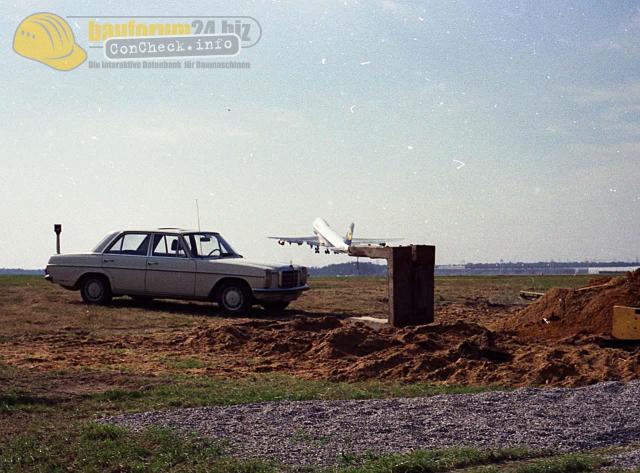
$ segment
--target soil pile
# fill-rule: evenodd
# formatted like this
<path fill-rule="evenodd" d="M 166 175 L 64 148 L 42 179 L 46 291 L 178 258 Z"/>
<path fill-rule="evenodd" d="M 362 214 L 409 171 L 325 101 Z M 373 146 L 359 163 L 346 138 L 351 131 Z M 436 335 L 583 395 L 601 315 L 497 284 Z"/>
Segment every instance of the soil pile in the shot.
<path fill-rule="evenodd" d="M 253 321 L 220 328 L 208 328 L 185 338 L 181 343 L 202 352 L 225 350 L 241 351 L 252 357 L 279 361 L 278 368 L 285 364 L 313 364 L 312 371 L 334 379 L 362 379 L 374 377 L 395 378 L 413 377 L 446 380 L 469 363 L 492 364 L 507 362 L 513 357 L 500 345 L 501 339 L 497 334 L 479 325 L 462 322 L 397 329 L 385 326 L 377 329 L 362 323 L 341 320 L 334 317 L 311 318 L 299 317 L 289 321 Z"/>
<path fill-rule="evenodd" d="M 534 385 L 577 386 L 610 379 L 622 380 L 635 379 L 639 374 L 637 349 L 601 348 L 595 338 L 569 343 L 548 344 L 526 343 L 511 335 L 492 331 L 480 325 L 461 321 L 400 329 L 387 326 L 377 328 L 357 322 L 330 317 L 314 318 L 299 317 L 286 321 L 251 321 L 224 327 L 203 327 L 170 342 L 182 352 L 191 351 L 205 357 L 224 355 L 229 373 L 283 371 L 309 378 L 343 380 L 388 379 L 453 384 L 494 384 L 515 386 Z"/>
<path fill-rule="evenodd" d="M 505 322 L 498 326 L 502 330 L 514 332 L 528 340 L 553 340 L 582 335 L 606 336 L 611 333 L 613 305 L 640 306 L 640 269 L 622 276 L 598 281 L 589 286 L 576 289 L 552 289 L 537 301 L 521 311 L 507 318 Z"/>

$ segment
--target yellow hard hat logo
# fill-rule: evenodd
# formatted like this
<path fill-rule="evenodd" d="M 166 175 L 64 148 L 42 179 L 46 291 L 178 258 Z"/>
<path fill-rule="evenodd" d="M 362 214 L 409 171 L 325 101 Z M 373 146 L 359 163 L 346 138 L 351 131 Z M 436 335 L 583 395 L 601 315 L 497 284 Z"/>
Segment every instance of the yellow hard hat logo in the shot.
<path fill-rule="evenodd" d="M 52 13 L 36 13 L 24 19 L 18 27 L 15 33 L 13 45 L 14 51 L 22 56 L 45 64 L 57 70 L 66 71 L 76 68 L 86 60 L 86 52 L 76 44 L 72 30 L 66 21 L 59 16 Z"/>

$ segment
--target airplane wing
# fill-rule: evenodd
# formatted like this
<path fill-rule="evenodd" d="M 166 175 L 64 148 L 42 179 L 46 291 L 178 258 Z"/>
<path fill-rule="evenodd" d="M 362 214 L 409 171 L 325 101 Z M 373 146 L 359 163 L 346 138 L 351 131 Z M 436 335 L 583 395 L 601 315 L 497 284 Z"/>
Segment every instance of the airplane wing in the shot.
<path fill-rule="evenodd" d="M 380 238 L 378 239 L 374 238 L 353 238 L 352 240 L 352 244 L 357 245 L 358 243 L 363 244 L 377 244 L 389 242 L 394 241 L 399 241 L 404 239 L 402 238 Z"/>
<path fill-rule="evenodd" d="M 291 243 L 304 244 L 302 243 L 311 244 L 318 244 L 318 237 L 314 235 L 315 236 L 295 237 L 283 237 L 271 236 L 267 238 L 274 239 L 282 242 Z"/>

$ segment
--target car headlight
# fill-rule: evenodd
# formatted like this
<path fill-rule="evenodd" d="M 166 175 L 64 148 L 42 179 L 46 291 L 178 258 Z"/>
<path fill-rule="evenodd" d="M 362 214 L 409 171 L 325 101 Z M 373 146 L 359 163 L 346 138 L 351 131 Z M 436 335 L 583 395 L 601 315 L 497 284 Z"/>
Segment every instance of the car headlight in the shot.
<path fill-rule="evenodd" d="M 265 288 L 269 288 L 278 287 L 278 271 L 276 270 L 267 270 L 266 272 L 265 283 Z"/>

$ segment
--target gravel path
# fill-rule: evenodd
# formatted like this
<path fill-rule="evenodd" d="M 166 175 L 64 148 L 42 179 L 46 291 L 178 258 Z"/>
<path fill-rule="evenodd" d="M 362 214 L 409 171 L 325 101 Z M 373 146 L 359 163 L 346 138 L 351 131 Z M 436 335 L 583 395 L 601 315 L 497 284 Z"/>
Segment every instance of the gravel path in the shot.
<path fill-rule="evenodd" d="M 263 457 L 275 459 L 287 464 L 327 465 L 336 463 L 344 453 L 385 452 L 405 452 L 413 450 L 466 445 L 482 448 L 528 445 L 531 449 L 552 449 L 562 451 L 584 450 L 602 446 L 623 445 L 640 441 L 640 381 L 626 384 L 610 382 L 574 389 L 520 389 L 509 392 L 492 392 L 470 395 L 443 395 L 431 397 L 352 401 L 319 401 L 263 403 L 231 406 L 182 409 L 117 416 L 102 421 L 138 430 L 151 425 L 161 425 L 228 441 L 233 454 L 242 457 Z M 628 459 L 630 464 L 640 464 L 640 457 Z"/>

